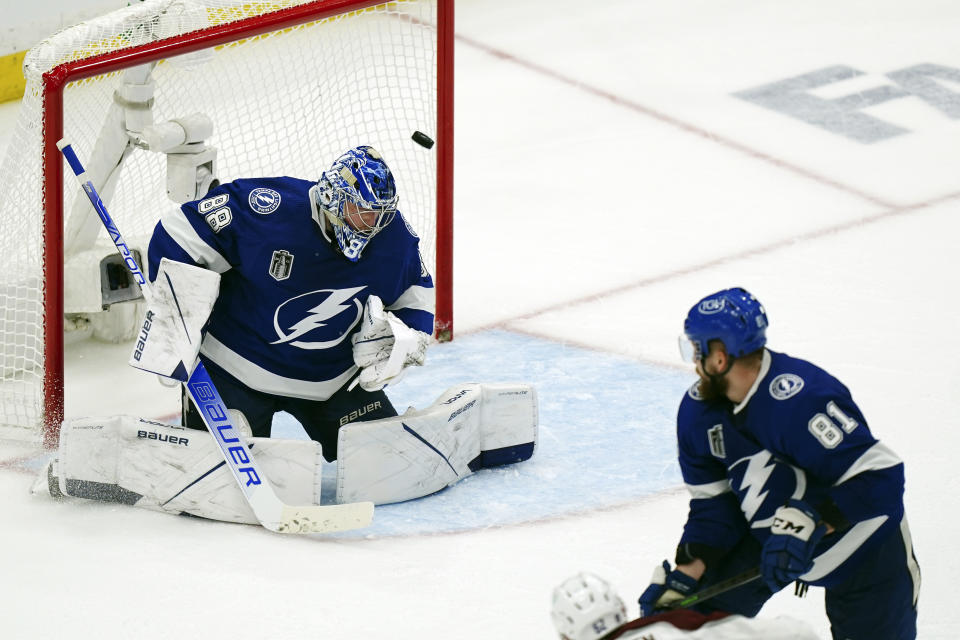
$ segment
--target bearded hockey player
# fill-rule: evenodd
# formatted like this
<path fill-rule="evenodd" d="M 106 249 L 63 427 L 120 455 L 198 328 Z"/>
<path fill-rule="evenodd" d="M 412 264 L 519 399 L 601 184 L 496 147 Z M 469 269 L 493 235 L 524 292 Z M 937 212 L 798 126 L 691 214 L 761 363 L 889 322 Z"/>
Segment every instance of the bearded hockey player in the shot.
<path fill-rule="evenodd" d="M 695 364 L 700 380 L 684 395 L 678 412 L 677 429 L 680 468 L 691 495 L 689 514 L 677 549 L 674 568 L 666 561 L 656 568 L 650 585 L 639 599 L 643 615 L 649 615 L 695 591 L 757 566 L 763 577 L 704 603 L 701 608 L 754 616 L 771 595 L 797 579 L 801 593 L 809 585 L 824 587 L 826 609 L 834 638 L 852 640 L 907 640 L 916 637 L 916 611 L 920 577 L 903 505 L 904 465 L 895 453 L 875 438 L 846 386 L 817 365 L 766 348 L 767 313 L 758 300 L 742 288 L 732 288 L 707 296 L 689 309 L 680 348 Z"/>

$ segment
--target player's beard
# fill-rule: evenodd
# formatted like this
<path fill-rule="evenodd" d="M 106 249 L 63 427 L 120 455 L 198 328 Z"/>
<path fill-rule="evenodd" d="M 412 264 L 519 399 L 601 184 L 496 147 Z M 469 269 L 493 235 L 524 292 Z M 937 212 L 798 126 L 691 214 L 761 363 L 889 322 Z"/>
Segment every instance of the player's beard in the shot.
<path fill-rule="evenodd" d="M 726 395 L 729 384 L 726 375 L 720 375 L 706 376 L 700 374 L 699 390 L 701 399 L 710 403 L 728 400 Z"/>

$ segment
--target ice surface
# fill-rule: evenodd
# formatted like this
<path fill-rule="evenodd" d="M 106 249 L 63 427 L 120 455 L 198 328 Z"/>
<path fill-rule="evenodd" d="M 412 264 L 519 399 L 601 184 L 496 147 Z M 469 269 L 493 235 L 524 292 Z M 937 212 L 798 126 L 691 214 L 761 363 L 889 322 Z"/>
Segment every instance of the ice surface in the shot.
<path fill-rule="evenodd" d="M 481 472 L 435 497 L 379 509 L 370 530 L 330 537 L 291 538 L 248 526 L 211 523 L 104 504 L 61 504 L 28 495 L 36 454 L 12 445 L 0 445 L 1 522 L 0 636 L 12 638 L 448 638 L 552 638 L 548 600 L 553 586 L 580 569 L 599 573 L 616 586 L 632 609 L 655 563 L 672 555 L 687 508 L 673 458 L 672 415 L 691 374 L 677 362 L 676 337 L 688 305 L 710 291 L 738 284 L 757 294 L 770 312 L 770 346 L 820 363 L 848 384 L 875 433 L 906 461 L 906 506 L 924 578 L 919 617 L 920 638 L 954 638 L 960 617 L 951 597 L 960 563 L 954 556 L 959 480 L 953 468 L 960 441 L 960 361 L 953 336 L 960 321 L 960 278 L 955 247 L 960 225 L 960 118 L 941 107 L 957 104 L 960 84 L 943 78 L 931 81 L 943 90 L 940 107 L 911 95 L 860 109 L 907 132 L 867 145 L 734 95 L 840 64 L 862 72 L 858 78 L 810 89 L 811 95 L 832 100 L 893 84 L 888 74 L 923 64 L 960 69 L 956 3 L 934 0 L 771 3 L 758 0 L 661 2 L 545 0 L 494 3 L 457 2 L 456 263 L 456 341 L 431 350 L 427 364 L 391 391 L 398 408 L 429 403 L 450 385 L 469 380 L 530 380 L 538 385 L 543 423 L 535 459 L 512 468 Z M 150 380 L 104 371 L 114 352 L 86 344 L 68 354 L 68 412 L 123 411 L 166 417 L 175 412 L 175 399 Z M 830 637 L 819 588 L 801 600 L 783 591 L 762 612 L 806 618 L 824 638 Z M 98 375 L 114 375 L 130 388 L 120 394 L 87 381 Z M 9 106 L 1 106 L 0 123 L 10 123 Z"/>

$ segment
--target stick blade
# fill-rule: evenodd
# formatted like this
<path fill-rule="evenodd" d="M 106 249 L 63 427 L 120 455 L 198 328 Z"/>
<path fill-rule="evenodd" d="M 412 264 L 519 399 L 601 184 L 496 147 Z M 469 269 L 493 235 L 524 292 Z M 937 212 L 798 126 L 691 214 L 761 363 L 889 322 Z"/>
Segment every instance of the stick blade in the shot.
<path fill-rule="evenodd" d="M 373 518 L 374 506 L 372 502 L 357 502 L 353 503 L 331 505 L 284 506 L 278 521 L 263 524 L 266 528 L 279 533 L 308 534 L 313 533 L 329 533 L 357 529 L 370 525 Z"/>

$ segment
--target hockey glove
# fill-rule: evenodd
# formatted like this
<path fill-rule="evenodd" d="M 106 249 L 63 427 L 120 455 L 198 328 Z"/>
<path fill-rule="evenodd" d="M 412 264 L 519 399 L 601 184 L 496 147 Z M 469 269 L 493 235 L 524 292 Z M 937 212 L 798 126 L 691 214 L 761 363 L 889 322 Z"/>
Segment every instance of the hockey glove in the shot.
<path fill-rule="evenodd" d="M 361 368 L 359 379 L 360 386 L 367 391 L 380 390 L 388 384 L 399 380 L 405 368 L 411 365 L 423 365 L 426 348 L 431 337 L 427 334 L 410 328 L 392 313 L 384 310 L 382 301 L 376 296 L 370 296 L 367 301 L 360 329 L 352 338 L 354 363 Z"/>
<path fill-rule="evenodd" d="M 826 525 L 819 523 L 821 517 L 814 509 L 804 502 L 797 500 L 790 500 L 787 505 L 777 509 L 771 529 L 771 535 L 764 543 L 761 553 L 761 570 L 764 580 L 772 592 L 776 592 L 808 571 L 812 568 L 815 548 L 826 532 Z"/>
<path fill-rule="evenodd" d="M 208 319 L 219 293 L 220 275 L 213 271 L 163 258 L 160 263 L 156 279 L 152 286 L 153 297 L 142 321 L 129 361 L 131 366 L 171 379 L 185 381 L 193 371 L 200 348 L 203 328 Z"/>
<path fill-rule="evenodd" d="M 699 581 L 678 570 L 671 570 L 669 561 L 664 560 L 661 566 L 655 568 L 650 584 L 640 597 L 638 601 L 640 608 L 641 618 L 654 614 L 657 610 L 665 608 L 671 604 L 684 598 L 693 592 L 697 587 Z"/>

